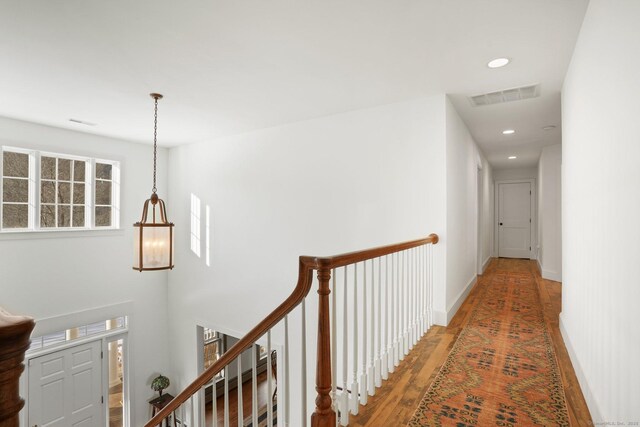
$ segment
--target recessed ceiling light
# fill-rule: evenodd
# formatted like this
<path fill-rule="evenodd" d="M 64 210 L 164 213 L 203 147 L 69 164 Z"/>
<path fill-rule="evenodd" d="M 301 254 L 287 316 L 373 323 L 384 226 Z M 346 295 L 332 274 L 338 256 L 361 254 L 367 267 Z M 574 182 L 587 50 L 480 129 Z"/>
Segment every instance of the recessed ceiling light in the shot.
<path fill-rule="evenodd" d="M 488 67 L 493 69 L 503 67 L 510 63 L 510 59 L 506 58 L 497 58 L 488 62 L 487 65 Z"/>
<path fill-rule="evenodd" d="M 511 129 L 505 129 L 507 130 L 503 130 L 502 132 L 504 135 L 508 135 L 516 133 L 515 132 L 515 130 Z"/>
<path fill-rule="evenodd" d="M 510 160 L 518 158 L 515 156 L 509 156 L 508 159 Z"/>
<path fill-rule="evenodd" d="M 544 126 L 542 129 L 546 131 L 551 130 L 556 128 L 556 126 L 554 125 L 547 125 L 549 126 Z"/>

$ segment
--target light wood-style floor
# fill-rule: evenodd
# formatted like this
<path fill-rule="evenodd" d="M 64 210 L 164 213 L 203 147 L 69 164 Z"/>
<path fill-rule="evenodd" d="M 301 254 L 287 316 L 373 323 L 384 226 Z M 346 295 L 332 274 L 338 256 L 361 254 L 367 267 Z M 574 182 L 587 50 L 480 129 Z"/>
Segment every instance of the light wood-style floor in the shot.
<path fill-rule="evenodd" d="M 542 279 L 537 269 L 535 261 L 505 259 L 501 258 L 492 260 L 484 276 L 479 276 L 477 283 L 450 323 L 447 327 L 433 326 L 390 376 L 388 381 L 384 382 L 382 388 L 377 390 L 375 397 L 370 397 L 366 406 L 360 408 L 359 414 L 350 418 L 349 426 L 404 426 L 408 423 L 426 391 L 446 359 L 461 330 L 467 323 L 478 300 L 479 292 L 484 282 L 490 277 L 492 269 L 499 265 L 500 269 L 527 269 L 535 275 L 539 289 L 545 317 L 554 345 L 566 394 L 570 420 L 573 426 L 593 425 L 590 415 L 558 327 L 558 316 L 561 310 L 561 283 Z"/>

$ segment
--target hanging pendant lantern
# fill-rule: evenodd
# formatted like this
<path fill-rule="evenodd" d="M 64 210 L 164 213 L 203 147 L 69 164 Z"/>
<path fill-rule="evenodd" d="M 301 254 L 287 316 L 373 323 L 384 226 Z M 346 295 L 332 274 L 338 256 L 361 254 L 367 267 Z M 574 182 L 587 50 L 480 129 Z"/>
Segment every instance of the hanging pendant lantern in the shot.
<path fill-rule="evenodd" d="M 150 95 L 154 100 L 155 105 L 154 124 L 154 142 L 153 187 L 151 197 L 145 201 L 141 221 L 134 224 L 134 256 L 133 269 L 140 271 L 164 270 L 173 268 L 174 239 L 173 230 L 174 224 L 169 222 L 167 218 L 165 202 L 156 195 L 157 126 L 157 118 L 158 100 L 163 98 L 162 94 L 152 93 Z"/>

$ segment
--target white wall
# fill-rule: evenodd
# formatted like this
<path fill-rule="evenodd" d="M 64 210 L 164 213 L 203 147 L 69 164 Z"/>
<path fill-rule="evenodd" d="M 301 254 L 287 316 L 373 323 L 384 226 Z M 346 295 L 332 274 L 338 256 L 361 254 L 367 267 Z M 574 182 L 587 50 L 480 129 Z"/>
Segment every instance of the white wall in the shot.
<path fill-rule="evenodd" d="M 563 279 L 561 329 L 593 418 L 595 422 L 624 423 L 640 421 L 640 330 L 638 326 L 638 308 L 640 301 L 640 192 L 638 188 L 640 181 L 640 102 L 640 56 L 637 51 L 640 44 L 640 2 L 633 0 L 591 0 L 563 87 L 562 205 Z"/>
<path fill-rule="evenodd" d="M 483 161 L 482 176 L 482 189 L 481 193 L 483 198 L 481 205 L 481 218 L 482 222 L 481 233 L 482 251 L 480 256 L 482 271 L 486 268 L 490 259 L 493 255 L 494 241 L 494 196 L 494 171 L 482 154 L 480 155 Z"/>
<path fill-rule="evenodd" d="M 561 226 L 561 162 L 562 148 L 559 144 L 543 148 L 539 162 L 538 169 L 538 260 L 543 278 L 558 281 L 562 281 L 562 249 Z"/>
<path fill-rule="evenodd" d="M 478 203 L 489 202 L 480 211 L 489 210 L 492 200 L 487 196 L 478 201 L 478 168 L 482 169 L 484 178 L 491 177 L 491 168 L 480 151 L 464 123 L 447 97 L 446 104 L 446 122 L 447 216 L 447 251 L 446 255 L 447 279 L 445 311 L 436 311 L 438 323 L 448 324 L 472 287 L 477 277 L 478 247 L 486 247 L 492 233 L 490 229 L 482 226 L 480 235 L 484 237 L 484 241 L 478 246 Z"/>
<path fill-rule="evenodd" d="M 131 270 L 133 233 L 131 224 L 139 219 L 143 201 L 149 197 L 152 177 L 152 150 L 150 146 L 137 144 L 3 118 L 0 118 L 0 144 L 117 160 L 121 162 L 121 230 L 90 232 L 48 232 L 44 234 L 0 235 L 0 305 L 13 313 L 33 316 L 37 323 L 37 333 L 45 333 L 80 325 L 92 318 L 93 308 L 102 307 L 96 313 L 117 313 L 130 315 L 131 325 L 129 334 L 131 357 L 131 378 L 133 406 L 132 425 L 140 425 L 148 416 L 148 400 L 155 393 L 148 387 L 155 372 L 170 374 L 166 337 L 167 325 L 166 273 L 141 273 Z M 158 189 L 166 195 L 166 150 L 160 150 L 159 156 Z M 112 311 L 104 306 L 119 305 Z"/>

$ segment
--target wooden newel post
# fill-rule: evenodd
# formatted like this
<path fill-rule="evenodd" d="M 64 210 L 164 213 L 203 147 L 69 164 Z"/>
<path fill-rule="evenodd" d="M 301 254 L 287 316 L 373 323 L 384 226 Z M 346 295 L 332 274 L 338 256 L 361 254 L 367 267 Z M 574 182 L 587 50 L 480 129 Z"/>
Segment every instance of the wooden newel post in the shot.
<path fill-rule="evenodd" d="M 14 316 L 0 308 L 0 427 L 19 427 L 19 421 L 18 415 L 24 404 L 24 400 L 19 397 L 19 379 L 24 369 L 23 360 L 30 343 L 30 334 L 36 324 L 32 318 L 24 316 Z"/>
<path fill-rule="evenodd" d="M 335 427 L 336 423 L 336 414 L 332 407 L 332 401 L 331 392 L 332 388 L 330 324 L 329 299 L 330 289 L 329 283 L 331 276 L 331 269 L 320 268 L 317 275 L 319 282 L 319 287 L 318 291 L 319 297 L 318 324 L 317 351 L 316 386 L 317 395 L 316 400 L 316 408 L 311 418 L 311 427 Z"/>

